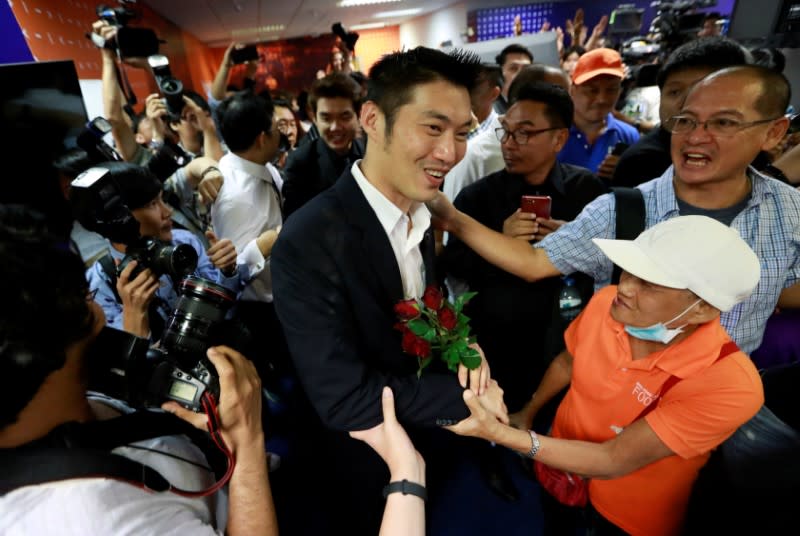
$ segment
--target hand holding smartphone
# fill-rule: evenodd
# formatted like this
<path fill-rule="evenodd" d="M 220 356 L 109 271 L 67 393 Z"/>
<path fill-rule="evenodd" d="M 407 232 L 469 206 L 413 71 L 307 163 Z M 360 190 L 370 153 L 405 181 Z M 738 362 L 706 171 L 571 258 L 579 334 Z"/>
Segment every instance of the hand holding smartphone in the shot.
<path fill-rule="evenodd" d="M 257 47 L 256 45 L 248 45 L 242 48 L 235 48 L 231 50 L 230 57 L 232 63 L 237 64 L 241 64 L 260 59 Z"/>
<path fill-rule="evenodd" d="M 535 213 L 537 217 L 545 219 L 551 219 L 551 206 L 552 198 L 549 196 L 533 196 L 523 195 L 521 198 L 521 203 L 520 208 L 522 212 Z"/>

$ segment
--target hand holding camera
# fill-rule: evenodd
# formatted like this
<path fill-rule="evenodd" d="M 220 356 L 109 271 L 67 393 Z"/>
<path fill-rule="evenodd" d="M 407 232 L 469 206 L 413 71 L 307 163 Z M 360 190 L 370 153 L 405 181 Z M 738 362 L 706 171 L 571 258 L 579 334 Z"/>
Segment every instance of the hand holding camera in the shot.
<path fill-rule="evenodd" d="M 149 268 L 140 271 L 138 275 L 134 274 L 137 264 L 137 260 L 131 260 L 122 271 L 117 279 L 116 288 L 122 302 L 123 320 L 123 330 L 143 338 L 149 337 L 150 330 L 148 308 L 160 285 L 159 280 Z"/>

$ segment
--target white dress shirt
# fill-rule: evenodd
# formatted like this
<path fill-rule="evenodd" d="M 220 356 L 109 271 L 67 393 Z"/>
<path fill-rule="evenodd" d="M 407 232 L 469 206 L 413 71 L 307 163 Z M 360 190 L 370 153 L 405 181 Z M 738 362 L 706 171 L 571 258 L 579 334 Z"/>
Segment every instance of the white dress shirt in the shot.
<path fill-rule="evenodd" d="M 228 151 L 220 160 L 218 166 L 225 181 L 211 210 L 212 223 L 218 237 L 230 239 L 238 251 L 238 264 L 244 264 L 249 268 L 252 279 L 244 289 L 241 299 L 245 301 L 273 302 L 272 285 L 268 259 L 263 256 L 256 243 L 256 238 L 265 231 L 282 225 L 281 202 L 275 186 L 279 172 L 271 164 L 261 165 L 244 159 Z"/>
<path fill-rule="evenodd" d="M 467 148 L 464 158 L 455 166 L 451 169 L 445 177 L 443 185 L 443 191 L 452 202 L 460 191 L 465 187 L 488 175 L 504 168 L 505 164 L 502 156 L 501 145 L 496 136 L 495 129 L 501 126 L 499 116 L 495 114 L 488 128 L 467 142 Z"/>
<path fill-rule="evenodd" d="M 431 215 L 424 203 L 413 203 L 408 214 L 403 212 L 386 197 L 366 179 L 359 166 L 361 159 L 353 164 L 351 170 L 356 182 L 379 220 L 388 237 L 395 256 L 402 280 L 405 298 L 418 298 L 423 295 L 425 284 L 424 263 L 419 246 L 431 221 Z M 411 228 L 409 231 L 409 216 L 410 215 Z"/>

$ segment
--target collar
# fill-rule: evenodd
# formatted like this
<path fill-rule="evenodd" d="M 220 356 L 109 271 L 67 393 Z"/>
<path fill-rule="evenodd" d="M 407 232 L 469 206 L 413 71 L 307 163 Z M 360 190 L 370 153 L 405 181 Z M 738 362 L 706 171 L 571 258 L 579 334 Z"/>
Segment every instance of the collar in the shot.
<path fill-rule="evenodd" d="M 403 217 L 404 213 L 367 180 L 360 168 L 361 160 L 357 160 L 352 166 L 351 170 L 356 182 L 366 199 L 378 218 L 387 235 L 391 235 L 394 229 Z M 424 233 L 430 225 L 431 215 L 424 203 L 415 203 L 410 207 L 410 217 L 412 224 L 412 233 Z"/>
<path fill-rule="evenodd" d="M 231 167 L 241 170 L 249 175 L 269 183 L 273 182 L 271 171 L 267 168 L 271 164 L 262 165 L 245 159 L 237 155 L 232 152 L 228 152 L 220 159 L 220 163 L 226 161 L 230 163 Z"/>
<path fill-rule="evenodd" d="M 605 135 L 610 132 L 622 132 L 619 126 L 621 122 L 615 119 L 611 113 L 609 113 L 606 119 L 606 125 L 602 132 L 598 136 L 598 140 Z M 584 132 L 576 126 L 574 121 L 569 130 L 571 134 L 576 134 L 580 133 L 586 136 Z"/>

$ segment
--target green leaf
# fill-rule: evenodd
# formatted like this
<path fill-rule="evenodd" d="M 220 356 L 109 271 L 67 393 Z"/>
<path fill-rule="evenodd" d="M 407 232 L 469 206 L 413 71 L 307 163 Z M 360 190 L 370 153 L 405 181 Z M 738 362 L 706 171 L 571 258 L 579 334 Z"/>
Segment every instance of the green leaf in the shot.
<path fill-rule="evenodd" d="M 467 292 L 459 296 L 458 301 L 459 299 L 462 304 L 462 305 L 466 305 L 471 299 L 477 295 L 477 292 Z"/>
<path fill-rule="evenodd" d="M 425 333 L 431 329 L 427 322 L 419 318 L 411 320 L 407 324 L 409 330 L 416 335 L 422 337 Z"/>
<path fill-rule="evenodd" d="M 461 354 L 461 361 L 468 369 L 473 370 L 479 367 L 481 363 L 480 355 L 475 349 L 471 348 L 467 348 L 467 350 Z"/>

